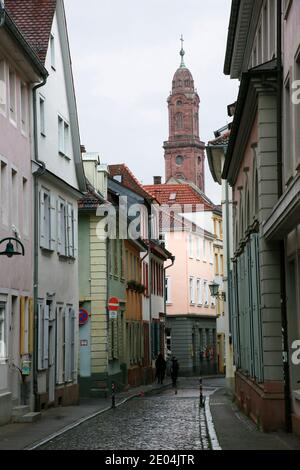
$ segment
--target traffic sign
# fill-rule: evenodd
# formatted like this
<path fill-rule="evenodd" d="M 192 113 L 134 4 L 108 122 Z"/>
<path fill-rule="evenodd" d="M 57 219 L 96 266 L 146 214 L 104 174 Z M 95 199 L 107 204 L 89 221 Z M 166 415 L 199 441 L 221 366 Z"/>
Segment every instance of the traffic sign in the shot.
<path fill-rule="evenodd" d="M 119 308 L 119 299 L 116 297 L 112 297 L 109 299 L 108 306 L 109 311 L 117 311 Z"/>
<path fill-rule="evenodd" d="M 112 320 L 119 318 L 118 317 L 117 311 L 109 311 L 109 318 Z"/>
<path fill-rule="evenodd" d="M 80 309 L 79 312 L 79 325 L 85 325 L 88 321 L 89 317 L 89 313 L 84 309 Z"/>

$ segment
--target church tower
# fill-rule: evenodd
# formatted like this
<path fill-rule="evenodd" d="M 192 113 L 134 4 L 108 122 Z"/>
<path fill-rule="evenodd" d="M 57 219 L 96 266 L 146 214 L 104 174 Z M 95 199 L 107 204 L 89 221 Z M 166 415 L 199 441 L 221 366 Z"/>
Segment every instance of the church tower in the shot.
<path fill-rule="evenodd" d="M 175 179 L 194 183 L 201 191 L 205 192 L 205 166 L 204 168 L 205 155 L 204 150 L 206 145 L 199 139 L 199 108 L 200 100 L 194 85 L 194 81 L 191 73 L 185 65 L 184 58 L 183 39 L 181 39 L 182 43 L 182 47 L 180 52 L 181 58 L 181 64 L 174 76 L 172 86 L 172 91 L 168 99 L 169 119 L 169 140 L 164 143 L 165 157 L 165 167 L 166 183 Z"/>

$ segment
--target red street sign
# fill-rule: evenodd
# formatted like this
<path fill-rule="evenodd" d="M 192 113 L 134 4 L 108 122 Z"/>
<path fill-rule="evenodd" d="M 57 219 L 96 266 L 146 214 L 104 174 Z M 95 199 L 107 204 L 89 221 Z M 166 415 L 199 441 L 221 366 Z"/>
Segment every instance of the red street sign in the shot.
<path fill-rule="evenodd" d="M 119 308 L 119 299 L 116 297 L 112 297 L 109 299 L 108 306 L 109 311 L 117 311 Z"/>
<path fill-rule="evenodd" d="M 89 318 L 89 313 L 84 309 L 80 309 L 79 312 L 79 325 L 83 325 L 87 323 Z"/>

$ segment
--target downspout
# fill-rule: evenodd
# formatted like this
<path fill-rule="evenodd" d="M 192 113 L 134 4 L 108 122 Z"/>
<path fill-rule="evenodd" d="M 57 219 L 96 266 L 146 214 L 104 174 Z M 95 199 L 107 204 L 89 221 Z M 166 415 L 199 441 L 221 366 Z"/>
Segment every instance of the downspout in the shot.
<path fill-rule="evenodd" d="M 287 302 L 285 268 L 285 243 L 284 239 L 280 241 L 280 260 L 281 282 L 281 310 L 283 345 L 283 361 L 284 383 L 285 415 L 285 424 L 287 433 L 292 433 L 292 421 L 291 417 L 292 413 L 291 402 L 290 376 L 289 361 L 288 323 L 286 302 Z M 283 193 L 283 161 L 282 157 L 283 145 L 282 127 L 283 117 L 282 107 L 283 91 L 283 75 L 282 52 L 282 4 L 281 0 L 277 0 L 277 162 L 278 184 L 278 198 L 280 199 Z"/>
<path fill-rule="evenodd" d="M 44 174 L 46 170 L 46 166 L 44 162 L 39 159 L 38 136 L 37 103 L 37 90 L 45 85 L 47 81 L 47 76 L 44 76 L 42 82 L 32 88 L 33 95 L 33 118 L 34 150 L 34 159 L 41 167 L 33 174 L 34 178 L 34 277 L 33 293 L 34 297 L 34 340 L 33 363 L 33 388 L 35 400 L 35 408 L 37 411 L 37 394 L 38 390 L 37 381 L 37 354 L 38 330 L 37 326 L 38 320 L 38 310 L 37 306 L 38 296 L 39 268 L 38 270 L 39 240 L 39 201 L 38 178 Z"/>
<path fill-rule="evenodd" d="M 227 297 L 226 297 L 228 316 L 229 338 L 229 343 L 231 347 L 230 339 L 232 334 L 232 318 L 231 305 L 232 307 L 231 298 L 231 290 L 230 257 L 231 253 L 230 252 L 230 237 L 229 214 L 229 185 L 226 179 L 225 186 L 225 200 L 226 222 L 226 241 L 227 261 L 226 259 L 227 265 Z"/>

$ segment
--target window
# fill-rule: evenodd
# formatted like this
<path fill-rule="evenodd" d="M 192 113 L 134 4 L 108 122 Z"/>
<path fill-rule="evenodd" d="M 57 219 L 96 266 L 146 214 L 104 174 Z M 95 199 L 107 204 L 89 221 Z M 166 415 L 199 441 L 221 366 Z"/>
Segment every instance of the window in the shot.
<path fill-rule="evenodd" d="M 211 241 L 209 244 L 210 254 L 209 253 L 210 257 L 210 264 L 213 264 L 213 245 Z"/>
<path fill-rule="evenodd" d="M 18 205 L 18 176 L 17 172 L 13 169 L 12 168 L 11 177 L 12 198 L 12 211 L 11 216 L 12 223 L 17 229 L 18 227 L 18 212 L 19 208 Z"/>
<path fill-rule="evenodd" d="M 58 117 L 58 137 L 59 153 L 64 156 L 69 156 L 69 146 L 70 134 L 69 125 L 64 119 L 59 116 Z"/>
<path fill-rule="evenodd" d="M 285 111 L 284 126 L 285 146 L 284 144 L 285 162 L 285 181 L 287 185 L 292 175 L 293 167 L 292 169 L 293 163 L 292 146 L 293 148 L 291 137 L 290 135 L 292 122 L 292 117 L 291 113 L 292 113 L 291 99 L 290 78 L 288 78 L 285 85 L 284 104 Z"/>
<path fill-rule="evenodd" d="M 58 253 L 63 256 L 67 256 L 67 209 L 65 201 L 59 198 L 58 203 Z"/>
<path fill-rule="evenodd" d="M 14 71 L 10 70 L 9 73 L 9 81 L 10 101 L 9 106 L 10 112 L 10 117 L 15 123 L 16 121 L 16 75 Z"/>
<path fill-rule="evenodd" d="M 195 304 L 195 300 L 194 285 L 194 278 L 192 277 L 190 277 L 189 282 L 189 288 L 190 298 L 190 302 L 192 305 Z"/>
<path fill-rule="evenodd" d="M 218 255 L 216 252 L 215 257 L 215 275 L 219 275 L 219 266 L 218 259 Z"/>
<path fill-rule="evenodd" d="M 25 84 L 23 83 L 22 82 L 20 86 L 21 106 L 21 128 L 23 132 L 26 132 L 27 126 L 27 88 Z"/>
<path fill-rule="evenodd" d="M 49 360 L 49 306 L 39 302 L 38 307 L 38 316 L 37 320 L 38 338 L 38 359 L 37 363 L 38 367 L 38 370 L 44 370 L 48 368 Z"/>
<path fill-rule="evenodd" d="M 40 97 L 40 132 L 42 136 L 46 136 L 46 130 L 45 113 L 45 100 L 41 95 Z"/>
<path fill-rule="evenodd" d="M 222 254 L 220 256 L 220 275 L 223 276 L 224 274 L 224 258 Z"/>
<path fill-rule="evenodd" d="M 28 235 L 29 233 L 29 210 L 30 204 L 28 196 L 28 182 L 26 178 L 23 178 L 23 182 L 22 187 L 23 185 L 22 192 L 23 192 L 22 197 L 23 208 L 22 212 L 23 222 L 23 231 L 24 235 Z"/>
<path fill-rule="evenodd" d="M 197 279 L 196 290 L 197 304 L 200 305 L 202 304 L 202 300 L 201 285 L 201 280 L 199 279 Z"/>
<path fill-rule="evenodd" d="M 300 87 L 299 89 L 300 83 L 300 45 L 297 53 L 295 61 L 295 81 L 293 87 L 293 92 L 296 98 L 293 102 L 294 102 L 295 123 L 295 129 L 300 129 L 300 100 L 299 102 L 300 95 Z M 296 162 L 297 168 L 300 164 L 300 132 L 294 132 L 295 138 L 295 152 Z"/>
<path fill-rule="evenodd" d="M 50 249 L 50 193 L 45 190 L 41 190 L 40 195 L 40 247 L 46 249 Z"/>
<path fill-rule="evenodd" d="M 55 44 L 55 40 L 54 35 L 51 34 L 50 39 L 50 53 L 51 57 L 50 58 L 51 62 L 51 66 L 53 70 L 56 70 L 56 57 Z"/>
<path fill-rule="evenodd" d="M 209 301 L 209 295 L 208 291 L 209 287 L 208 286 L 208 282 L 206 281 L 205 280 L 203 284 L 204 298 L 204 303 L 205 307 L 208 307 Z"/>
<path fill-rule="evenodd" d="M 193 258 L 193 240 L 192 235 L 189 235 L 189 257 L 192 258 Z"/>
<path fill-rule="evenodd" d="M 8 180 L 7 165 L 2 161 L 1 160 L 0 167 L 0 193 L 1 197 L 0 201 L 0 205 L 1 223 L 8 226 Z"/>
<path fill-rule="evenodd" d="M 64 382 L 72 382 L 76 375 L 76 369 L 75 346 L 75 325 L 76 317 L 74 308 L 71 306 L 67 306 L 65 309 L 65 313 L 64 317 L 65 321 L 64 330 L 64 376 Z"/>
<path fill-rule="evenodd" d="M 183 114 L 181 113 L 177 113 L 175 116 L 175 123 L 176 129 L 183 129 Z"/>
<path fill-rule="evenodd" d="M 0 112 L 4 114 L 6 114 L 6 72 L 5 64 L 4 60 L 0 60 Z"/>
<path fill-rule="evenodd" d="M 206 241 L 207 240 L 203 239 L 203 261 L 206 262 Z"/>
<path fill-rule="evenodd" d="M 199 238 L 197 238 L 197 243 L 196 241 L 197 249 L 197 260 L 200 260 L 201 254 L 201 247 L 200 249 L 201 243 L 201 239 Z"/>
<path fill-rule="evenodd" d="M 5 321 L 6 303 L 1 301 L 0 301 L 0 360 L 6 358 L 6 340 L 5 325 Z"/>
<path fill-rule="evenodd" d="M 166 302 L 167 304 L 171 304 L 171 279 L 170 277 L 166 277 L 165 280 L 165 292 Z"/>

